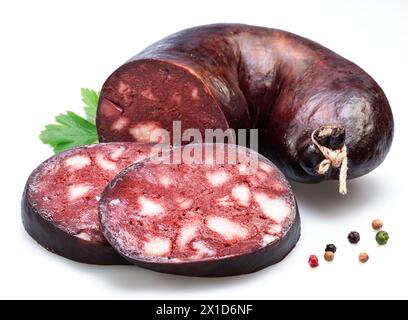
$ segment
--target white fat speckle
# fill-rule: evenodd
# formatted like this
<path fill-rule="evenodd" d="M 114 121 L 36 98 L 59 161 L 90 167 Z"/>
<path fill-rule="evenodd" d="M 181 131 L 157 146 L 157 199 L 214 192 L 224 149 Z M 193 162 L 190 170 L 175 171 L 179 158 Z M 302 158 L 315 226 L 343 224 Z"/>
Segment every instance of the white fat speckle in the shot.
<path fill-rule="evenodd" d="M 273 234 L 271 235 L 276 235 L 280 234 L 282 230 L 282 226 L 279 224 L 274 224 L 268 229 L 268 233 Z"/>
<path fill-rule="evenodd" d="M 158 100 L 157 99 L 154 95 L 151 88 L 149 87 L 148 87 L 142 91 L 141 92 L 140 94 L 144 97 L 150 100 L 154 101 Z"/>
<path fill-rule="evenodd" d="M 230 176 L 228 172 L 221 170 L 214 172 L 208 172 L 206 173 L 206 177 L 209 183 L 213 186 L 219 186 L 223 184 L 229 180 L 230 178 Z"/>
<path fill-rule="evenodd" d="M 119 147 L 110 154 L 110 158 L 113 160 L 117 160 L 124 152 L 125 151 L 125 147 L 121 146 L 122 147 Z"/>
<path fill-rule="evenodd" d="M 251 197 L 251 194 L 250 190 L 247 185 L 243 184 L 241 185 L 237 185 L 233 188 L 231 193 L 232 193 L 233 198 L 237 200 L 240 205 L 245 206 L 249 206 Z"/>
<path fill-rule="evenodd" d="M 267 234 L 263 236 L 263 246 L 267 245 L 275 241 L 277 239 L 274 236 Z"/>
<path fill-rule="evenodd" d="M 170 254 L 171 247 L 171 243 L 170 239 L 159 237 L 153 237 L 148 241 L 144 243 L 144 250 L 148 255 L 157 256 L 161 256 Z"/>
<path fill-rule="evenodd" d="M 136 125 L 129 129 L 129 133 L 133 136 L 134 140 L 139 142 L 150 143 L 148 142 L 156 143 L 163 142 L 162 129 L 162 128 L 155 123 L 150 121 L 146 121 Z"/>
<path fill-rule="evenodd" d="M 84 232 L 82 232 L 78 234 L 75 236 L 83 240 L 90 241 L 91 239 L 91 237 L 89 236 L 90 235 Z"/>
<path fill-rule="evenodd" d="M 193 250 L 194 248 L 197 252 L 196 256 L 193 257 L 200 257 L 204 255 L 207 256 L 214 256 L 216 253 L 216 251 L 210 248 L 202 241 L 196 241 L 192 243 Z"/>
<path fill-rule="evenodd" d="M 159 215 L 164 213 L 164 210 L 162 206 L 158 203 L 144 197 L 139 197 L 138 201 L 140 205 L 140 208 L 139 215 L 146 216 L 154 216 Z"/>
<path fill-rule="evenodd" d="M 118 92 L 122 94 L 128 91 L 129 90 L 129 86 L 123 82 L 121 81 L 120 81 L 117 88 Z"/>
<path fill-rule="evenodd" d="M 80 198 L 84 196 L 89 192 L 92 187 L 90 185 L 86 184 L 78 184 L 70 186 L 69 187 L 69 199 L 72 201 Z"/>
<path fill-rule="evenodd" d="M 159 180 L 160 180 L 160 182 L 163 186 L 167 188 L 173 184 L 174 182 L 170 177 L 166 176 L 161 176 Z"/>
<path fill-rule="evenodd" d="M 180 230 L 179 234 L 177 238 L 177 243 L 180 249 L 184 249 L 186 245 L 194 239 L 197 233 L 198 229 L 198 223 L 192 223 L 188 225 L 184 225 Z"/>
<path fill-rule="evenodd" d="M 118 199 L 114 199 L 109 202 L 110 206 L 115 206 L 121 203 L 122 202 Z"/>
<path fill-rule="evenodd" d="M 233 201 L 231 201 L 229 196 L 227 195 L 221 198 L 216 199 L 217 204 L 221 206 L 228 207 L 232 206 L 234 205 Z"/>
<path fill-rule="evenodd" d="M 191 92 L 191 95 L 192 99 L 197 100 L 198 100 L 198 90 L 197 88 L 193 88 Z"/>
<path fill-rule="evenodd" d="M 271 198 L 267 195 L 263 193 L 257 193 L 254 197 L 255 200 L 264 214 L 264 215 L 278 223 L 282 223 L 290 214 L 291 210 L 290 206 L 283 200 L 278 198 L 274 199 Z"/>
<path fill-rule="evenodd" d="M 248 234 L 248 230 L 239 224 L 234 222 L 229 219 L 222 217 L 214 216 L 207 218 L 207 224 L 208 228 L 224 237 L 227 240 L 241 239 L 245 239 Z"/>
<path fill-rule="evenodd" d="M 102 154 L 98 154 L 96 157 L 96 162 L 100 168 L 104 169 L 102 170 L 112 171 L 116 171 L 117 169 L 117 167 L 115 163 L 109 160 L 105 159 L 103 155 Z"/>
<path fill-rule="evenodd" d="M 76 155 L 68 158 L 64 161 L 67 166 L 72 168 L 75 169 L 81 169 L 91 164 L 91 160 L 88 156 L 82 155 Z"/>
<path fill-rule="evenodd" d="M 130 86 L 122 81 L 120 81 L 117 87 L 118 92 L 120 93 L 126 102 L 129 102 L 131 99 L 133 90 L 132 89 Z"/>
<path fill-rule="evenodd" d="M 127 125 L 128 125 L 129 121 L 127 118 L 123 117 L 119 117 L 118 119 L 114 121 L 111 127 L 112 130 L 119 131 L 123 130 Z"/>
<path fill-rule="evenodd" d="M 193 200 L 191 199 L 179 198 L 181 199 L 177 199 L 176 201 L 179 205 L 180 208 L 186 210 L 191 208 L 193 204 Z"/>
<path fill-rule="evenodd" d="M 95 200 L 98 201 L 100 200 L 100 196 L 95 196 Z"/>
<path fill-rule="evenodd" d="M 240 164 L 237 166 L 240 174 L 243 175 L 248 175 L 249 173 L 249 169 L 250 169 L 248 165 L 242 164 Z"/>

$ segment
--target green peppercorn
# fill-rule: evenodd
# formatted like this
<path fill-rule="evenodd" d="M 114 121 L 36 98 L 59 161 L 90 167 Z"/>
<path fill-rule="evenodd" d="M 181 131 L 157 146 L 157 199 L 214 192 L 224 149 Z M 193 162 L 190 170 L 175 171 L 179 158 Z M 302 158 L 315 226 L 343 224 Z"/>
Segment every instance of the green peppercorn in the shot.
<path fill-rule="evenodd" d="M 385 231 L 379 231 L 376 235 L 376 240 L 379 245 L 383 245 L 387 244 L 388 240 L 389 240 L 389 236 L 387 232 Z"/>

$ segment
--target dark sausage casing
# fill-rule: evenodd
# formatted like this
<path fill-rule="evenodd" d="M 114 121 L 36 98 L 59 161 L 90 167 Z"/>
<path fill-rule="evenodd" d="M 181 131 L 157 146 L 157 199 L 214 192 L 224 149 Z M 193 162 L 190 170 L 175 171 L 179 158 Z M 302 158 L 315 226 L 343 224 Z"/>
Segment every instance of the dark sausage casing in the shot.
<path fill-rule="evenodd" d="M 361 68 L 330 50 L 308 39 L 281 30 L 234 24 L 217 24 L 188 29 L 172 35 L 150 46 L 123 65 L 110 76 L 103 86 L 97 116 L 97 124 L 100 141 L 127 141 L 154 142 L 155 138 L 148 134 L 158 127 L 171 131 L 173 120 L 181 120 L 182 130 L 190 128 L 206 129 L 259 128 L 260 151 L 277 164 L 287 177 L 300 182 L 316 182 L 326 179 L 337 179 L 339 174 L 338 167 L 332 166 L 324 174 L 318 171 L 319 164 L 326 158 L 311 140 L 312 133 L 316 130 L 316 140 L 323 146 L 336 151 L 347 145 L 348 178 L 353 178 L 366 174 L 378 166 L 388 153 L 393 137 L 393 117 L 386 97 L 379 85 Z"/>

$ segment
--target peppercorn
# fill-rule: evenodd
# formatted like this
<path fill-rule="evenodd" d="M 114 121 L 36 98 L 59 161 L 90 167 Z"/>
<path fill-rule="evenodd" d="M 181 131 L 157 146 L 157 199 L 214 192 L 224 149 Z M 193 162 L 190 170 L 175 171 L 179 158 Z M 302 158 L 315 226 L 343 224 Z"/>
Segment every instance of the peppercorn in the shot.
<path fill-rule="evenodd" d="M 335 245 L 333 244 L 330 244 L 326 245 L 326 247 L 325 252 L 329 252 L 336 253 L 337 249 Z"/>
<path fill-rule="evenodd" d="M 310 267 L 315 268 L 319 266 L 319 262 L 317 256 L 313 255 L 312 254 L 309 258 L 309 262 L 308 260 Z"/>
<path fill-rule="evenodd" d="M 389 236 L 387 232 L 385 231 L 379 231 L 376 235 L 376 240 L 379 245 L 383 245 L 387 244 L 388 240 L 389 240 Z"/>
<path fill-rule="evenodd" d="M 348 238 L 349 242 L 352 244 L 357 244 L 360 240 L 360 236 L 358 232 L 354 231 L 353 231 L 349 233 Z"/>
<path fill-rule="evenodd" d="M 360 253 L 359 257 L 359 261 L 362 263 L 366 263 L 369 259 L 369 257 L 367 253 Z"/>
<path fill-rule="evenodd" d="M 324 259 L 328 262 L 334 261 L 333 260 L 335 255 L 334 252 L 330 251 L 326 251 L 324 255 Z"/>
<path fill-rule="evenodd" d="M 383 223 L 380 219 L 376 219 L 372 221 L 372 226 L 374 230 L 378 230 L 382 228 L 383 227 Z"/>

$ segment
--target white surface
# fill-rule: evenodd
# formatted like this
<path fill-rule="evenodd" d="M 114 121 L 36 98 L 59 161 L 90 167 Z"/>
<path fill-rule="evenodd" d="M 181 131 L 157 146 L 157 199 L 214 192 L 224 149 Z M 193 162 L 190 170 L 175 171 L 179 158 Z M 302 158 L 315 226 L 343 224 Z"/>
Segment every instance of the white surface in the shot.
<path fill-rule="evenodd" d="M 407 99 L 408 49 L 408 2 L 404 1 L 277 1 L 202 1 L 198 2 L 150 1 L 144 4 L 138 1 L 19 1 L 1 1 L 0 8 L 1 47 L 0 51 L 1 125 L 1 223 L 0 298 L 145 298 L 149 299 L 210 298 L 408 298 L 407 230 L 408 214 L 406 205 L 408 117 Z M 68 109 L 81 113 L 79 87 L 100 88 L 106 77 L 125 60 L 153 42 L 171 33 L 187 27 L 212 22 L 241 22 L 285 29 L 313 39 L 355 62 L 369 72 L 379 83 L 387 94 L 395 116 L 396 132 L 392 150 L 383 165 L 369 175 L 350 183 L 348 197 L 338 196 L 336 184 L 304 185 L 293 184 L 302 216 L 302 237 L 296 249 L 282 263 L 252 275 L 220 279 L 195 279 L 155 273 L 132 267 L 103 267 L 78 264 L 49 253 L 39 246 L 24 232 L 20 219 L 20 199 L 24 184 L 30 172 L 53 153 L 36 138 L 44 125 L 52 121 L 55 115 Z M 325 243 L 334 242 L 339 248 L 334 262 L 330 265 L 323 261 L 318 269 L 311 270 L 307 263 L 309 254 L 318 254 L 322 261 Z M 391 237 L 388 245 L 380 248 L 376 245 L 370 223 L 373 218 L 382 218 Z M 362 237 L 361 243 L 354 247 L 348 244 L 346 237 L 350 230 L 358 230 Z M 364 265 L 358 264 L 358 255 L 362 250 L 370 253 L 370 261 Z"/>

